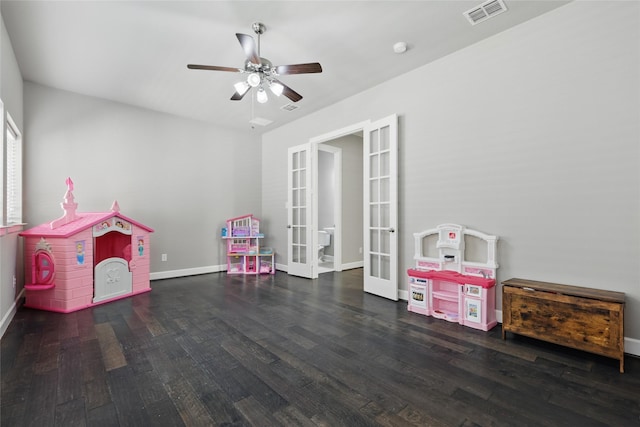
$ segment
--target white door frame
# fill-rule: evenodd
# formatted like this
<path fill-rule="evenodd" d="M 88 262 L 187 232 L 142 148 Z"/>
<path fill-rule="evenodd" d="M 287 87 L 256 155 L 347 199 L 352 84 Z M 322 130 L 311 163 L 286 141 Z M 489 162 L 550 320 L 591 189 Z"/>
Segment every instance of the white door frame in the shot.
<path fill-rule="evenodd" d="M 317 148 L 320 144 L 359 132 L 363 132 L 370 121 L 364 121 L 311 138 L 309 142 L 315 149 L 312 151 L 317 153 Z M 335 207 L 335 226 L 334 267 L 335 271 L 342 271 L 342 201 L 340 196 L 340 205 Z M 314 230 L 318 230 L 318 204 L 317 191 L 314 190 L 312 204 L 312 225 Z M 312 177 L 312 189 L 318 189 L 318 156 L 314 156 L 312 163 L 313 172 Z M 314 259 L 313 271 L 315 272 L 314 277 L 318 276 L 318 261 L 317 256 Z M 313 232 L 313 247 L 317 249 L 317 233 Z M 340 186 L 340 191 L 342 191 L 342 176 L 340 170 L 340 183 L 336 183 L 336 187 Z"/>

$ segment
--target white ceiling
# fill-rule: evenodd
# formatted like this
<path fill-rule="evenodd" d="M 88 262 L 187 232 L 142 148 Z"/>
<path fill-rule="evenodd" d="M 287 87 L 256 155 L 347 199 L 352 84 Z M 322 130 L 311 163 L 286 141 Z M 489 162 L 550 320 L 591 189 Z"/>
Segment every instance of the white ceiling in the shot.
<path fill-rule="evenodd" d="M 475 26 L 470 25 L 462 13 L 483 1 L 167 1 L 47 1 L 1 0 L 1 10 L 24 80 L 65 90 L 213 123 L 223 127 L 250 131 L 249 120 L 253 117 L 265 118 L 274 122 L 256 131 L 265 131 L 322 108 L 561 6 L 568 2 L 556 0 L 535 1 L 505 0 L 508 11 Z M 260 105 L 249 94 L 241 101 L 229 101 L 241 74 L 213 71 L 187 70 L 186 63 L 214 65 L 242 68 L 246 58 L 234 33 L 254 34 L 250 26 L 258 20 L 268 28 L 261 38 L 261 54 L 275 65 L 321 62 L 323 74 L 281 76 L 280 80 L 302 95 L 297 110 L 289 112 L 281 109 L 290 100 L 271 96 L 268 104 Z M 410 49 L 402 55 L 395 54 L 391 46 L 398 41 L 405 41 Z"/>

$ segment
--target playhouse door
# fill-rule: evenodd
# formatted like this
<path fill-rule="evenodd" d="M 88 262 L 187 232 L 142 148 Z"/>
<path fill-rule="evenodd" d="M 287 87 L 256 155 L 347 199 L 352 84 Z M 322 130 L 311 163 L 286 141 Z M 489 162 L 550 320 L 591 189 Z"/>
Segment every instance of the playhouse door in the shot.
<path fill-rule="evenodd" d="M 364 129 L 363 165 L 364 178 L 364 291 L 393 300 L 398 300 L 397 233 L 397 190 L 398 186 L 397 155 L 397 116 L 393 115 L 369 124 Z"/>
<path fill-rule="evenodd" d="M 95 285 L 93 302 L 96 303 L 132 293 L 132 274 L 129 270 L 126 260 L 119 258 L 107 258 L 95 266 Z"/>

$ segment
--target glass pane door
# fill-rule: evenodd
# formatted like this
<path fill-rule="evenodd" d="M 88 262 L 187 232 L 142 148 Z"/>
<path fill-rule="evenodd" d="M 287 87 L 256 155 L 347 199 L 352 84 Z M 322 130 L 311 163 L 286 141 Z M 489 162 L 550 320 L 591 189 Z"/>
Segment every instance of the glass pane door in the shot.
<path fill-rule="evenodd" d="M 310 144 L 289 148 L 288 159 L 288 249 L 288 274 L 306 277 L 311 277 L 312 268 L 312 246 L 310 218 L 311 212 L 310 207 L 311 203 L 310 178 L 311 169 L 310 158 Z"/>
<path fill-rule="evenodd" d="M 369 128 L 365 130 L 364 150 L 365 200 L 364 234 L 365 238 L 365 280 L 364 287 L 365 291 L 394 300 L 398 300 L 397 254 L 397 117 L 395 115 L 371 124 Z"/>

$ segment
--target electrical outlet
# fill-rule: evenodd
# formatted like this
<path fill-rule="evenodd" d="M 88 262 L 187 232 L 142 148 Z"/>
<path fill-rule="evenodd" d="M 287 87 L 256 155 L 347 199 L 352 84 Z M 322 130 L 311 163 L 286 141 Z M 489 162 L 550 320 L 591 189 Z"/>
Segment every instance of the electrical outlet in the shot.
<path fill-rule="evenodd" d="M 162 254 L 161 257 L 161 261 L 166 262 L 167 260 L 167 254 Z"/>
<path fill-rule="evenodd" d="M 12 284 L 14 292 L 16 288 L 17 279 L 16 281 L 16 277 L 14 274 Z"/>
<path fill-rule="evenodd" d="M 362 254 L 363 253 L 363 249 L 361 246 L 359 249 L 359 253 Z"/>

